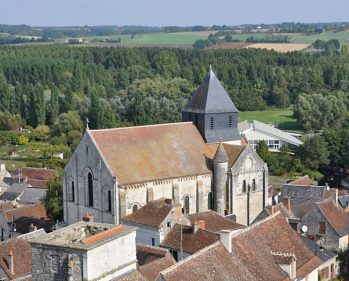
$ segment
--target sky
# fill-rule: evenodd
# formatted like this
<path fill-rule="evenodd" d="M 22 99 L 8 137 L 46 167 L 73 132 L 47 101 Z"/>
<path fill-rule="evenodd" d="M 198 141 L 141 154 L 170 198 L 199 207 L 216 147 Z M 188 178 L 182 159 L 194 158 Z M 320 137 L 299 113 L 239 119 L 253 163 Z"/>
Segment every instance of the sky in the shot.
<path fill-rule="evenodd" d="M 278 23 L 287 21 L 302 22 L 334 22 L 349 21 L 349 0 L 343 0 L 223 0 L 102 0 L 0 0 L 0 24 L 26 24 L 34 26 L 48 26 L 115 25 L 129 25 L 160 26 L 175 25 L 182 26 L 223 24 L 230 25 L 235 25 L 247 23 Z"/>

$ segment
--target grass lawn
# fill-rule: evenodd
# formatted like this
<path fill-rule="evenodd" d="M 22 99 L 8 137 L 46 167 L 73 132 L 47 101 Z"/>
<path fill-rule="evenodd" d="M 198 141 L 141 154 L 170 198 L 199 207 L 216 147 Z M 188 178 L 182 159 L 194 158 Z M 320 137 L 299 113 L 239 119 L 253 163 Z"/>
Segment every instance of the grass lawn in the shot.
<path fill-rule="evenodd" d="M 291 108 L 286 109 L 271 109 L 263 111 L 251 111 L 239 112 L 239 122 L 246 120 L 250 121 L 257 120 L 266 123 L 271 123 L 277 125 L 281 129 L 293 131 L 301 131 L 302 129 L 300 125 L 297 120 L 293 118 L 293 112 Z"/>

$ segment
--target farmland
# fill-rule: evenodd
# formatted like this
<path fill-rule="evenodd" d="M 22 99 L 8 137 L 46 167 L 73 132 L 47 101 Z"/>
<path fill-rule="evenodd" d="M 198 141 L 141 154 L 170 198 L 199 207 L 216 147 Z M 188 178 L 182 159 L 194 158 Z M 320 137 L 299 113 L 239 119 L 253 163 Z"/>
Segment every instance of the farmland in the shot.
<path fill-rule="evenodd" d="M 258 43 L 254 44 L 248 45 L 244 48 L 254 48 L 261 49 L 274 50 L 278 52 L 286 52 L 297 51 L 301 51 L 309 47 L 310 45 L 311 44 L 297 43 Z"/>

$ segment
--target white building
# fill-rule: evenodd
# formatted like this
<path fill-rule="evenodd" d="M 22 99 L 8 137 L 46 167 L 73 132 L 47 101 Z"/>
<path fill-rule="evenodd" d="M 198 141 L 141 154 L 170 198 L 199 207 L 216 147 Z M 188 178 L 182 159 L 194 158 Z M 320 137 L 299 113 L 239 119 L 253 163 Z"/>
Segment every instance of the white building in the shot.
<path fill-rule="evenodd" d="M 282 146 L 286 144 L 290 147 L 296 147 L 303 144 L 300 140 L 291 134 L 283 131 L 270 125 L 263 123 L 259 121 L 255 120 L 251 123 L 246 120 L 238 123 L 238 128 L 241 135 L 245 137 L 248 142 L 253 149 L 256 149 L 259 142 L 264 141 L 268 146 L 270 151 L 279 151 Z"/>
<path fill-rule="evenodd" d="M 117 226 L 92 222 L 79 222 L 31 240 L 31 256 L 32 280 L 41 281 L 59 280 L 80 281 L 84 280 L 88 281 L 97 280 L 104 281 L 111 280 L 120 276 L 128 272 L 136 270 L 137 263 L 135 238 L 136 236 L 136 229 L 131 227 L 119 225 Z"/>

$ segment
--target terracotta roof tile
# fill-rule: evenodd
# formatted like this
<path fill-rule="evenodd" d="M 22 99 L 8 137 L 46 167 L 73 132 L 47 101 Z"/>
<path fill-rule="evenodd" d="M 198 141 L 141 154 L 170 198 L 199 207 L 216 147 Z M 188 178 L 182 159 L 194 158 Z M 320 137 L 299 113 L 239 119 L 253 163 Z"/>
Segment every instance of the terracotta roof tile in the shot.
<path fill-rule="evenodd" d="M 168 250 L 162 248 L 145 245 L 137 244 L 136 247 L 138 264 L 139 266 L 139 271 L 149 280 L 155 280 L 159 273 L 161 271 L 175 264 L 176 262 Z"/>
<path fill-rule="evenodd" d="M 195 233 L 193 226 L 188 226 L 182 225 L 182 236 L 183 250 L 184 252 L 192 254 L 214 243 L 219 240 L 219 235 L 199 228 Z M 172 228 L 161 243 L 161 246 L 179 251 L 181 249 L 180 245 L 181 235 L 181 225 L 177 224 L 172 227 Z"/>
<path fill-rule="evenodd" d="M 232 240 L 232 256 L 234 260 L 239 260 L 243 262 L 249 272 L 256 276 L 258 280 L 272 281 L 285 280 L 287 276 L 275 262 L 272 252 L 286 253 L 290 253 L 295 255 L 297 261 L 296 263 L 297 269 L 301 270 L 300 274 L 305 276 L 310 273 L 321 264 L 320 259 L 315 256 L 313 252 L 309 250 L 297 233 L 291 228 L 286 219 L 279 211 L 277 213 L 239 232 Z"/>
<path fill-rule="evenodd" d="M 233 260 L 222 244 L 220 242 L 216 242 L 193 255 L 183 260 L 169 268 L 161 272 L 160 275 L 163 279 L 161 280 L 172 281 L 177 281 L 181 280 L 192 281 L 224 281 L 228 280 L 233 281 L 251 281 L 264 280 L 262 279 L 258 279 L 249 272 L 246 269 L 245 265 L 240 260 Z"/>
<path fill-rule="evenodd" d="M 142 275 L 139 270 L 134 270 L 130 272 L 128 272 L 126 273 L 117 278 L 112 280 L 113 281 L 150 281 Z"/>
<path fill-rule="evenodd" d="M 244 228 L 244 226 L 224 217 L 215 212 L 211 210 L 210 211 L 193 214 L 191 214 L 187 216 L 192 225 L 195 221 L 205 221 L 205 229 L 208 231 L 213 232 L 217 232 L 221 230 L 228 230 L 233 229 Z"/>
<path fill-rule="evenodd" d="M 349 232 L 349 217 L 348 215 L 341 207 L 337 206 L 331 198 L 330 198 L 316 203 L 316 204 L 320 210 L 327 219 L 332 226 L 340 236 L 347 235 Z"/>
<path fill-rule="evenodd" d="M 18 208 L 6 210 L 4 212 L 5 218 L 6 216 L 7 221 L 11 222 L 15 219 L 22 217 L 28 217 L 40 219 L 48 219 L 45 206 L 41 204 L 29 204 L 31 205 L 26 205 L 18 207 Z"/>
<path fill-rule="evenodd" d="M 305 186 L 317 185 L 317 182 L 313 180 L 307 175 L 304 176 L 299 178 L 288 183 L 288 184 L 293 185 L 307 185 Z"/>
<path fill-rule="evenodd" d="M 26 168 L 22 168 L 22 175 L 23 177 L 27 177 L 28 179 L 47 180 L 51 179 L 54 175 L 55 174 L 55 170 L 51 169 L 38 168 L 24 167 Z"/>
<path fill-rule="evenodd" d="M 164 199 L 159 200 L 151 201 L 139 209 L 135 212 L 122 218 L 122 221 L 126 223 L 128 222 L 145 225 L 153 227 L 160 227 L 165 219 L 173 209 L 175 207 L 181 207 L 178 205 L 173 205 L 169 203 Z"/>
<path fill-rule="evenodd" d="M 188 123 L 179 123 L 155 125 L 88 131 L 89 134 L 95 142 L 118 181 L 119 185 L 124 185 L 136 183 L 141 183 L 149 181 L 198 175 L 207 174 L 212 174 L 206 164 L 204 153 L 207 148 L 205 142 L 192 122 Z"/>
<path fill-rule="evenodd" d="M 17 238 L 0 243 L 0 266 L 6 274 L 11 280 L 22 277 L 21 281 L 22 280 L 30 280 L 29 275 L 30 277 L 31 271 L 31 252 L 30 243 L 24 239 Z M 12 251 L 13 256 L 14 268 L 14 275 L 10 271 L 8 265 L 10 261 L 9 256 L 9 251 Z"/>

